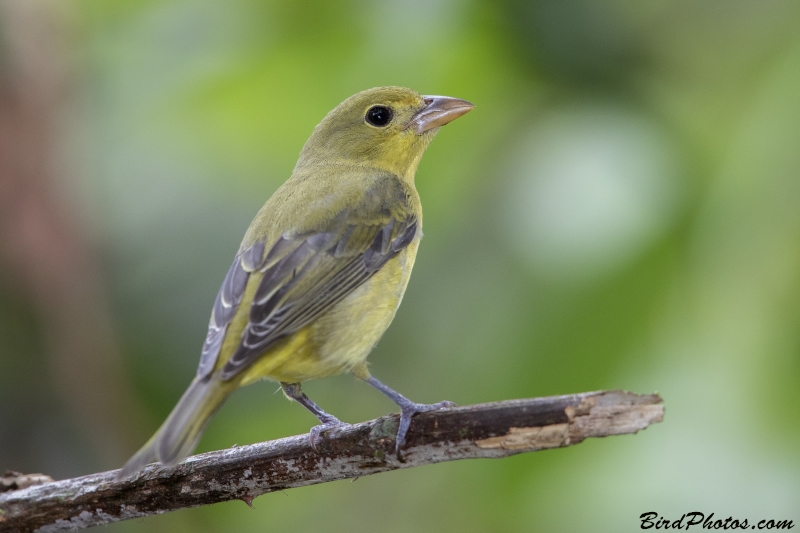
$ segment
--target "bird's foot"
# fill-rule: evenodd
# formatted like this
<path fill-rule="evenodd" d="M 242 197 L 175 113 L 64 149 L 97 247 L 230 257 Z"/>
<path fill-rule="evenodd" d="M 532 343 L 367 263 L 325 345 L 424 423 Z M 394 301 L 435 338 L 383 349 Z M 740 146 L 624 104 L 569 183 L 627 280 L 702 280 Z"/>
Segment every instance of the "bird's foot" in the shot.
<path fill-rule="evenodd" d="M 350 424 L 343 422 L 332 416 L 328 415 L 328 417 L 320 420 L 322 424 L 312 427 L 309 432 L 309 440 L 313 450 L 316 452 L 318 444 L 323 441 L 323 433 L 336 428 L 341 428 L 350 426 Z"/>
<path fill-rule="evenodd" d="M 395 452 L 398 459 L 401 459 L 400 452 L 401 448 L 406 444 L 406 437 L 412 418 L 415 414 L 444 409 L 452 408 L 457 406 L 454 402 L 448 401 L 443 401 L 432 404 L 421 404 L 410 402 L 401 404 L 401 413 L 400 422 L 396 438 Z"/>

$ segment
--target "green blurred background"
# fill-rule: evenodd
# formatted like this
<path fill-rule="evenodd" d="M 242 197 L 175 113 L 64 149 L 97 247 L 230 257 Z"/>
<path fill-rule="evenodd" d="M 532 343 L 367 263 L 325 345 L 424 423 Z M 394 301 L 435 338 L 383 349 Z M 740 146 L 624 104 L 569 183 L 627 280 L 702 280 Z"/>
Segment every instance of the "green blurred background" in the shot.
<path fill-rule="evenodd" d="M 416 182 L 425 208 L 425 236 L 404 304 L 370 360 L 375 375 L 420 403 L 449 399 L 461 404 L 612 388 L 663 394 L 667 410 L 664 422 L 634 436 L 588 441 L 579 446 L 499 460 L 456 462 L 276 493 L 255 499 L 255 511 L 238 501 L 108 526 L 107 531 L 366 531 L 558 532 L 638 530 L 638 515 L 651 510 L 674 519 L 691 510 L 753 520 L 800 518 L 800 3 L 790 0 L 706 0 L 625 2 L 620 0 L 442 0 L 325 2 L 172 0 L 2 0 L 0 11 L 0 468 L 70 477 L 118 467 L 157 429 L 194 374 L 214 297 L 247 225 L 261 204 L 289 176 L 302 145 L 318 121 L 345 97 L 369 87 L 395 84 L 475 102 L 476 110 L 441 131 L 421 163 Z M 315 419 L 276 393 L 277 384 L 260 383 L 236 392 L 211 422 L 199 452 L 306 432 Z M 345 421 L 360 421 L 395 411 L 391 402 L 347 375 L 307 384 L 309 396 Z"/>

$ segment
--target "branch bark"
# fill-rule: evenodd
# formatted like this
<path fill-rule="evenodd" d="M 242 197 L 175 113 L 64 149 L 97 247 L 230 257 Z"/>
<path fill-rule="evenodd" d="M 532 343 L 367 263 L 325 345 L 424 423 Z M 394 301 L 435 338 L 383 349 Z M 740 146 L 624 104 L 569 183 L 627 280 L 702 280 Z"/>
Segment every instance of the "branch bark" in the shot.
<path fill-rule="evenodd" d="M 192 456 L 175 467 L 150 465 L 131 479 L 115 482 L 113 471 L 38 485 L 0 495 L 0 532 L 45 532 L 77 529 L 240 498 L 249 505 L 255 497 L 274 491 L 435 463 L 470 458 L 500 458 L 524 452 L 575 445 L 587 438 L 635 433 L 663 419 L 663 405 L 659 395 L 638 395 L 623 391 L 602 391 L 561 396 L 507 401 L 462 407 L 417 415 L 413 421 L 401 460 L 392 455 L 399 416 L 393 415 L 330 431 L 315 452 L 310 446 L 306 435 L 292 437 Z"/>

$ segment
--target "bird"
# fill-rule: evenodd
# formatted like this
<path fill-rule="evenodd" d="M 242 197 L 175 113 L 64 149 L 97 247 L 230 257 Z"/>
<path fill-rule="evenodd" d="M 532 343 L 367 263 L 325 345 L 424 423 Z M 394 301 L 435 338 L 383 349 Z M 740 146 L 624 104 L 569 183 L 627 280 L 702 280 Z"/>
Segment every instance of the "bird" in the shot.
<path fill-rule="evenodd" d="M 421 158 L 440 127 L 474 109 L 467 100 L 442 96 L 426 96 L 404 87 L 376 87 L 348 97 L 323 118 L 304 145 L 290 178 L 276 190 L 254 217 L 216 296 L 196 375 L 180 400 L 154 435 L 120 470 L 117 479 L 126 479 L 153 461 L 172 467 L 194 451 L 209 420 L 234 390 L 263 379 L 279 382 L 286 397 L 301 404 L 321 422 L 308 432 L 314 449 L 328 430 L 348 426 L 307 397 L 300 385 L 306 381 L 349 372 L 379 390 L 399 406 L 401 414 L 394 446 L 398 459 L 414 414 L 453 407 L 452 401 L 418 405 L 370 375 L 366 359 L 392 321 L 404 295 L 422 236 L 422 208 L 414 180 Z"/>

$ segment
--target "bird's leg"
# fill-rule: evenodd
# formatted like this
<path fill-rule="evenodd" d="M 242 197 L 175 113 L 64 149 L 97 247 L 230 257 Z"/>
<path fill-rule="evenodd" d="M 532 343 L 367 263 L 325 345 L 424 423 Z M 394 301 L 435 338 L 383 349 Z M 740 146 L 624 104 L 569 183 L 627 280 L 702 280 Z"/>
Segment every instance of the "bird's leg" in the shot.
<path fill-rule="evenodd" d="M 349 424 L 340 421 L 334 416 L 327 413 L 323 410 L 314 402 L 305 395 L 301 388 L 300 383 L 289 383 L 281 382 L 281 386 L 285 395 L 290 399 L 298 402 L 313 414 L 322 424 L 312 427 L 309 433 L 309 438 L 311 446 L 315 450 L 318 443 L 321 439 L 321 434 L 325 431 L 338 427 L 349 426 Z"/>
<path fill-rule="evenodd" d="M 415 414 L 436 410 L 455 407 L 455 403 L 448 401 L 443 401 L 433 404 L 419 404 L 412 401 L 390 388 L 374 377 L 365 378 L 366 382 L 384 394 L 394 402 L 401 408 L 401 413 L 400 422 L 396 437 L 395 453 L 400 459 L 400 450 L 405 444 L 406 435 L 410 426 L 411 420 Z"/>

